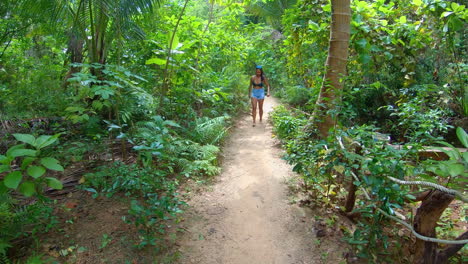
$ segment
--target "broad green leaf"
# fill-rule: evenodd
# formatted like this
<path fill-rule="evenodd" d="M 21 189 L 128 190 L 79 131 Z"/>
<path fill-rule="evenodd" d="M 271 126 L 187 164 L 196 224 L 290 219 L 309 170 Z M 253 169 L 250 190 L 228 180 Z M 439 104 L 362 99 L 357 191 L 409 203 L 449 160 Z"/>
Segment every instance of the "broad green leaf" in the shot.
<path fill-rule="evenodd" d="M 463 8 L 459 9 L 460 7 L 461 6 L 457 3 L 453 2 L 451 4 L 451 9 L 454 11 L 459 11 L 463 10 Z"/>
<path fill-rule="evenodd" d="M 451 31 L 457 31 L 463 28 L 463 27 L 465 23 L 457 17 L 450 17 L 448 23 Z"/>
<path fill-rule="evenodd" d="M 400 23 L 404 24 L 407 23 L 407 19 L 406 16 L 401 16 L 399 20 L 400 22 Z"/>
<path fill-rule="evenodd" d="M 19 149 L 23 149 L 25 146 L 25 144 L 18 144 L 20 145 L 16 145 L 9 148 L 6 153 L 6 156 L 10 158 L 12 157 L 11 153 L 15 150 Z"/>
<path fill-rule="evenodd" d="M 16 189 L 21 181 L 23 176 L 22 177 L 22 173 L 19 171 L 13 171 L 5 176 L 4 181 L 5 186 L 9 188 Z"/>
<path fill-rule="evenodd" d="M 180 128 L 181 126 L 177 123 L 171 120 L 166 120 L 165 122 L 164 120 L 164 125 L 175 127 L 176 127 Z"/>
<path fill-rule="evenodd" d="M 57 140 L 60 135 L 61 134 L 57 134 L 52 136 L 48 135 L 42 135 L 37 138 L 36 143 L 36 148 L 41 149 L 50 145 L 57 141 Z"/>
<path fill-rule="evenodd" d="M 170 48 L 172 49 L 170 50 L 175 50 L 179 46 L 180 40 L 179 42 L 179 38 L 177 34 L 175 34 L 173 39 L 172 44 Z M 169 42 L 171 41 L 172 33 L 173 32 L 169 32 Z"/>
<path fill-rule="evenodd" d="M 0 165 L 0 173 L 2 173 L 10 170 L 10 166 L 8 165 Z"/>
<path fill-rule="evenodd" d="M 145 63 L 146 65 L 153 64 L 162 65 L 166 64 L 166 60 L 165 59 L 155 58 L 150 58 L 152 59 L 148 59 Z"/>
<path fill-rule="evenodd" d="M 0 164 L 9 164 L 9 159 L 8 157 L 4 155 L 0 155 Z"/>
<path fill-rule="evenodd" d="M 468 148 L 468 135 L 463 128 L 459 127 L 457 127 L 456 132 L 458 138 L 465 148 Z"/>
<path fill-rule="evenodd" d="M 463 152 L 462 154 L 464 161 L 468 163 L 468 152 Z"/>
<path fill-rule="evenodd" d="M 68 107 L 64 110 L 67 112 L 76 112 L 83 113 L 86 109 L 82 107 Z"/>
<path fill-rule="evenodd" d="M 389 52 L 384 52 L 384 54 L 387 60 L 391 60 L 393 58 L 393 54 Z"/>
<path fill-rule="evenodd" d="M 422 0 L 413 0 L 413 4 L 416 6 L 418 6 L 418 7 L 422 5 L 423 1 L 422 3 Z"/>
<path fill-rule="evenodd" d="M 13 135 L 17 140 L 22 142 L 25 143 L 29 144 L 33 146 L 35 146 L 35 141 L 36 141 L 35 137 L 29 134 L 13 134 Z"/>
<path fill-rule="evenodd" d="M 367 40 L 363 38 L 364 39 L 361 39 L 357 41 L 356 40 L 356 44 L 362 49 L 365 49 L 367 44 Z"/>
<path fill-rule="evenodd" d="M 405 197 L 410 200 L 416 200 L 416 197 L 410 194 L 406 194 Z"/>
<path fill-rule="evenodd" d="M 10 155 L 12 156 L 10 157 L 15 157 L 30 156 L 36 156 L 37 151 L 36 150 L 28 149 L 16 149 L 12 151 L 11 151 Z"/>
<path fill-rule="evenodd" d="M 451 15 L 452 14 L 454 13 L 452 12 L 446 11 L 448 12 L 443 12 L 440 17 L 443 18 Z"/>
<path fill-rule="evenodd" d="M 114 95 L 115 93 L 115 91 L 111 88 L 108 86 L 97 86 L 92 89 L 95 95 L 99 95 L 100 96 L 104 99 L 106 100 L 110 98 L 110 96 Z"/>
<path fill-rule="evenodd" d="M 19 189 L 18 189 L 20 193 L 21 193 L 27 197 L 30 197 L 36 193 L 35 184 L 35 183 L 30 181 L 26 181 L 20 184 Z"/>
<path fill-rule="evenodd" d="M 40 159 L 40 163 L 48 169 L 58 171 L 64 171 L 64 169 L 59 163 L 59 161 L 53 158 L 47 157 Z"/>
<path fill-rule="evenodd" d="M 452 160 L 459 160 L 461 157 L 461 153 L 458 151 L 459 150 L 450 144 L 445 142 L 438 142 L 441 144 L 446 145 L 446 146 L 451 149 L 447 149 L 440 147 L 439 147 L 434 148 L 440 151 L 443 152 Z"/>
<path fill-rule="evenodd" d="M 24 158 L 21 165 L 21 169 L 24 170 L 34 161 L 38 158 L 35 157 L 28 157 Z"/>
<path fill-rule="evenodd" d="M 43 175 L 46 171 L 46 169 L 44 167 L 40 166 L 31 166 L 27 168 L 27 174 L 36 179 Z"/>
<path fill-rule="evenodd" d="M 9 190 L 9 188 L 5 186 L 3 181 L 1 179 L 0 182 L 0 194 L 4 194 L 8 192 Z"/>
<path fill-rule="evenodd" d="M 464 171 L 464 166 L 461 164 L 452 164 L 452 165 L 447 167 L 449 175 L 453 177 L 461 175 Z"/>
<path fill-rule="evenodd" d="M 48 186 L 54 189 L 58 190 L 63 189 L 63 185 L 62 182 L 55 178 L 51 177 L 46 177 L 47 183 Z"/>
<path fill-rule="evenodd" d="M 359 60 L 362 64 L 366 64 L 370 62 L 371 60 L 371 56 L 369 54 L 365 53 L 364 53 L 359 56 Z"/>
<path fill-rule="evenodd" d="M 310 20 L 309 21 L 308 26 L 310 27 L 308 28 L 314 31 L 316 31 L 320 28 L 318 24 Z"/>

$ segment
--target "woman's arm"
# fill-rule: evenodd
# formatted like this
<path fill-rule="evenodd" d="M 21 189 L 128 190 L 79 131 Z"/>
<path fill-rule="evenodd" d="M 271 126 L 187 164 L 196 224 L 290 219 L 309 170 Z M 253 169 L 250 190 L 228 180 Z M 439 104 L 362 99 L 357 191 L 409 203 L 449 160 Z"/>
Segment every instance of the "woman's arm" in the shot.
<path fill-rule="evenodd" d="M 249 84 L 249 88 L 248 91 L 249 89 L 248 97 L 251 98 L 251 94 L 253 86 L 252 82 L 253 84 L 253 77 L 251 77 L 250 80 Z"/>
<path fill-rule="evenodd" d="M 268 81 L 266 77 L 265 77 L 264 81 L 267 87 L 267 95 L 269 98 L 270 94 L 270 86 Z"/>

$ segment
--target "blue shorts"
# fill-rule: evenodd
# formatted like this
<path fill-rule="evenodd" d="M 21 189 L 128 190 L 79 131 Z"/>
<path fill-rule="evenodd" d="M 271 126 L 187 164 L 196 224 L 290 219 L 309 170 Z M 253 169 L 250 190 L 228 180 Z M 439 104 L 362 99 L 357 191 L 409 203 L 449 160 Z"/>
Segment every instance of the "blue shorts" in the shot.
<path fill-rule="evenodd" d="M 264 89 L 252 89 L 252 92 L 251 97 L 260 100 L 265 98 L 265 94 Z"/>

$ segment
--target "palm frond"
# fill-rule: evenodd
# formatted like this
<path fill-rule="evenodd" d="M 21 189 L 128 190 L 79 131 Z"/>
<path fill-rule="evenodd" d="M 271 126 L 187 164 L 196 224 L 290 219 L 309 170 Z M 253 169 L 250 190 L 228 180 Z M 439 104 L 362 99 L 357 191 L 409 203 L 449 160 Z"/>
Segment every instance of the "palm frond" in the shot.
<path fill-rule="evenodd" d="M 267 23 L 273 26 L 277 27 L 281 25 L 281 18 L 284 13 L 286 9 L 293 7 L 297 2 L 297 0 L 274 0 L 266 2 L 260 1 L 254 2 L 247 7 L 247 11 L 254 15 L 259 17 L 263 19 Z"/>

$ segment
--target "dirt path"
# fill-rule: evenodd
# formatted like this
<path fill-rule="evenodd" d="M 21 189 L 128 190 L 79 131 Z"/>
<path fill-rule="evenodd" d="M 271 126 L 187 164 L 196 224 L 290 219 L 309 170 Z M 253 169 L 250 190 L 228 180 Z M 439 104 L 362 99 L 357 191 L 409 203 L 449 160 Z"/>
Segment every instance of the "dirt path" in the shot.
<path fill-rule="evenodd" d="M 277 141 L 272 138 L 272 129 L 270 124 L 265 121 L 273 107 L 278 104 L 274 98 L 266 98 L 264 108 L 264 122 L 252 128 L 250 116 L 245 116 L 239 121 L 225 147 L 222 172 L 211 190 L 193 198 L 189 203 L 192 207 L 187 214 L 185 226 L 188 231 L 180 243 L 182 255 L 181 263 L 263 264 L 270 264 L 321 263 L 319 254 L 314 254 L 315 248 L 314 244 L 315 236 L 312 230 L 310 220 L 312 216 L 306 216 L 306 210 L 288 203 L 286 180 L 291 176 L 291 168 L 280 157 L 281 151 L 277 145 Z"/>

